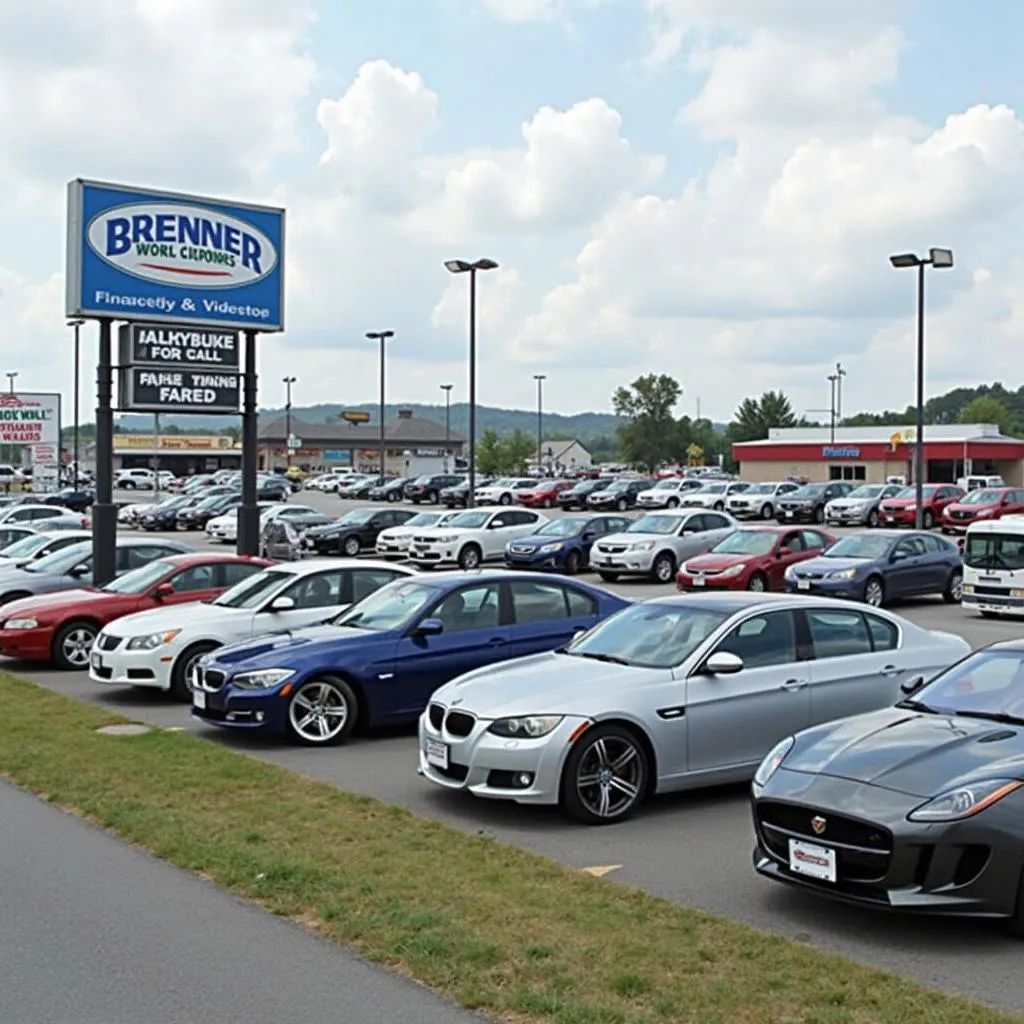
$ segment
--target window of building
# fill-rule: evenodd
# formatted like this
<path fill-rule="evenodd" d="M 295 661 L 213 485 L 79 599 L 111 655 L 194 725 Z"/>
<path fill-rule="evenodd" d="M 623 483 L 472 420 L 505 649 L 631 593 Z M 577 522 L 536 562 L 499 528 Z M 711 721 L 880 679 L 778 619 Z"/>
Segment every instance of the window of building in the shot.
<path fill-rule="evenodd" d="M 866 481 L 866 466 L 862 465 L 840 464 L 838 465 L 829 465 L 829 480 L 856 481 Z"/>

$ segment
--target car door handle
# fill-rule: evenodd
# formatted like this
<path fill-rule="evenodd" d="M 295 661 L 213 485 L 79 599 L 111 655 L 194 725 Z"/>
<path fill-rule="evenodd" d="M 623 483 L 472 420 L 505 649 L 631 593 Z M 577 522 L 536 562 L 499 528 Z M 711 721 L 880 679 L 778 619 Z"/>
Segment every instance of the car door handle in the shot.
<path fill-rule="evenodd" d="M 503 637 L 492 637 L 488 642 L 489 646 L 495 647 L 504 645 L 506 642 Z"/>
<path fill-rule="evenodd" d="M 808 685 L 807 681 L 803 681 L 795 679 L 792 679 L 780 684 L 779 689 L 787 691 L 797 691 L 803 689 Z"/>
<path fill-rule="evenodd" d="M 896 665 L 886 665 L 881 669 L 880 674 L 884 676 L 889 677 L 899 674 L 902 671 Z"/>

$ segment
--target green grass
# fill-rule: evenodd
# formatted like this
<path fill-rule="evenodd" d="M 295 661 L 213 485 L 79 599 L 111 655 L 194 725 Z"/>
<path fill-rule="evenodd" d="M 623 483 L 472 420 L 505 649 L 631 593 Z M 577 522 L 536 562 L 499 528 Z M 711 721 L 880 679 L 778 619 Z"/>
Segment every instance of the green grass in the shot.
<path fill-rule="evenodd" d="M 1017 1019 L 889 974 L 565 868 L 539 856 L 414 816 L 401 809 L 333 788 L 184 733 L 154 731 L 139 737 L 108 737 L 94 730 L 124 719 L 0 673 L 0 773 L 15 783 L 108 829 L 129 842 L 353 949 L 498 1020 L 560 1024 L 998 1024 Z M 412 771 L 412 765 L 395 764 L 395 771 Z M 599 848 L 600 831 L 590 833 Z"/>

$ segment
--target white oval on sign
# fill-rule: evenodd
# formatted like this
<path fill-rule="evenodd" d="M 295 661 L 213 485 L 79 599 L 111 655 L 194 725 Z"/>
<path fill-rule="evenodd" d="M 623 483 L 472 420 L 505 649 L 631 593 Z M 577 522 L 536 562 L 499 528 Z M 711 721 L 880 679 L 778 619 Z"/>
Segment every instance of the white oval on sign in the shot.
<path fill-rule="evenodd" d="M 89 223 L 87 236 L 90 247 L 105 261 L 123 272 L 148 281 L 190 288 L 229 288 L 251 284 L 266 277 L 276 266 L 278 257 L 275 247 L 267 236 L 249 223 L 208 207 L 166 202 L 138 202 L 108 209 L 99 214 Z"/>

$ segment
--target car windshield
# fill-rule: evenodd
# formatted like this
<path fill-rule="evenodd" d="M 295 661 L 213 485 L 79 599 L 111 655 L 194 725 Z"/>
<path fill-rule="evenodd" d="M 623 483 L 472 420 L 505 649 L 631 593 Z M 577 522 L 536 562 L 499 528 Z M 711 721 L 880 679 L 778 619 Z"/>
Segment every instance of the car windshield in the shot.
<path fill-rule="evenodd" d="M 855 534 L 840 539 L 824 552 L 824 557 L 871 559 L 877 559 L 883 557 L 888 551 L 892 543 L 891 537 L 883 535 Z"/>
<path fill-rule="evenodd" d="M 99 588 L 106 592 L 131 595 L 143 593 L 165 576 L 172 569 L 172 564 L 164 560 L 158 559 L 130 571 Z"/>
<path fill-rule="evenodd" d="M 931 681 L 927 686 L 913 694 L 912 701 L 915 708 L 945 714 L 1001 720 L 1024 720 L 1024 651 L 990 649 L 976 652 L 951 667 Z"/>
<path fill-rule="evenodd" d="M 971 491 L 958 502 L 963 505 L 994 504 L 1000 504 L 1003 492 L 997 490 L 981 489 Z"/>
<path fill-rule="evenodd" d="M 458 513 L 451 518 L 445 521 L 443 525 L 450 528 L 459 528 L 472 529 L 482 527 L 487 521 L 491 513 L 484 511 L 472 511 L 466 512 Z"/>
<path fill-rule="evenodd" d="M 768 531 L 745 531 L 741 530 L 731 534 L 711 549 L 711 553 L 720 554 L 763 555 L 770 553 L 776 542 L 778 534 Z"/>
<path fill-rule="evenodd" d="M 964 563 L 971 568 L 1010 571 L 1024 568 L 1024 535 L 1008 533 L 969 533 L 966 540 L 963 555 Z"/>
<path fill-rule="evenodd" d="M 683 520 L 683 516 L 661 515 L 652 515 L 648 514 L 641 517 L 633 522 L 625 532 L 666 535 L 674 533 L 679 527 Z"/>
<path fill-rule="evenodd" d="M 626 608 L 610 617 L 566 647 L 566 654 L 638 667 L 668 669 L 679 665 L 695 651 L 697 647 L 727 619 L 728 613 L 687 604 L 640 603 Z"/>
<path fill-rule="evenodd" d="M 786 497 L 795 499 L 812 498 L 818 497 L 825 491 L 826 484 L 810 484 L 799 487 Z"/>
<path fill-rule="evenodd" d="M 370 508 L 361 508 L 349 511 L 338 520 L 338 524 L 353 525 L 359 525 L 365 523 L 371 519 L 377 510 Z"/>
<path fill-rule="evenodd" d="M 750 495 L 761 494 L 773 494 L 779 485 L 772 483 L 762 483 L 750 486 L 745 493 Z"/>
<path fill-rule="evenodd" d="M 188 497 L 179 495 L 175 497 L 161 501 L 152 507 L 154 511 L 160 511 L 176 509 L 194 500 Z"/>
<path fill-rule="evenodd" d="M 490 488 L 507 488 L 512 486 L 513 481 L 508 478 L 499 478 L 483 486 Z"/>
<path fill-rule="evenodd" d="M 88 541 L 68 546 L 41 558 L 25 566 L 25 571 L 34 573 L 59 575 L 66 572 L 91 554 L 92 544 Z"/>
<path fill-rule="evenodd" d="M 681 486 L 681 481 L 670 478 L 659 481 L 654 488 L 656 490 L 676 490 Z"/>
<path fill-rule="evenodd" d="M 845 496 L 850 499 L 874 499 L 881 495 L 883 487 L 875 485 L 863 485 L 855 488 Z"/>
<path fill-rule="evenodd" d="M 901 500 L 916 499 L 916 487 L 905 487 L 897 493 L 894 497 Z M 936 491 L 935 487 L 923 486 L 922 493 L 925 498 L 932 497 Z"/>
<path fill-rule="evenodd" d="M 53 539 L 47 535 L 30 535 L 0 550 L 0 557 L 15 559 L 20 558 L 30 558 L 45 547 Z"/>
<path fill-rule="evenodd" d="M 538 536 L 570 537 L 577 536 L 582 532 L 588 521 L 584 519 L 576 519 L 569 517 L 551 520 L 537 531 Z"/>
<path fill-rule="evenodd" d="M 333 624 L 339 627 L 355 628 L 376 631 L 387 631 L 401 627 L 408 623 L 424 609 L 427 604 L 438 596 L 438 592 L 434 587 L 403 581 L 396 581 L 376 591 L 348 609 L 333 620 Z"/>
<path fill-rule="evenodd" d="M 710 484 L 704 485 L 696 492 L 701 495 L 710 494 L 721 494 L 725 492 L 728 485 L 723 483 L 718 484 Z"/>
<path fill-rule="evenodd" d="M 408 519 L 401 525 L 404 527 L 426 527 L 435 525 L 446 518 L 451 518 L 451 514 L 445 514 L 433 512 L 423 512 L 415 515 Z"/>
<path fill-rule="evenodd" d="M 214 496 L 210 496 L 203 499 L 195 506 L 198 509 L 206 509 L 215 508 L 225 501 L 227 495 L 223 494 L 219 494 Z"/>
<path fill-rule="evenodd" d="M 272 569 L 268 569 L 247 578 L 224 592 L 211 603 L 221 607 L 251 609 L 261 604 L 276 591 L 297 578 L 295 574 Z"/>

